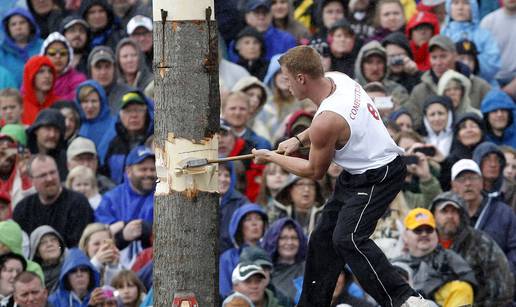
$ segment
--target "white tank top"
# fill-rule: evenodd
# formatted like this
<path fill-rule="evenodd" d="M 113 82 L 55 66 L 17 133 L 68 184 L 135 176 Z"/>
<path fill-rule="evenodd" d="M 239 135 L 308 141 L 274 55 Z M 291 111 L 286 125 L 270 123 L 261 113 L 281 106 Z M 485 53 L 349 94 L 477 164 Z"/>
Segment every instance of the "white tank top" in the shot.
<path fill-rule="evenodd" d="M 335 151 L 333 161 L 344 168 L 348 172 L 352 174 L 360 174 L 370 169 L 378 168 L 394 160 L 398 155 L 403 153 L 403 149 L 397 146 L 390 136 L 380 117 L 379 113 L 371 99 L 359 84 L 344 74 L 337 72 L 330 72 L 325 75 L 334 81 L 336 88 L 333 94 L 323 100 L 316 113 L 314 118 L 324 111 L 331 111 L 343 117 L 347 122 L 350 128 L 350 138 L 343 148 Z"/>

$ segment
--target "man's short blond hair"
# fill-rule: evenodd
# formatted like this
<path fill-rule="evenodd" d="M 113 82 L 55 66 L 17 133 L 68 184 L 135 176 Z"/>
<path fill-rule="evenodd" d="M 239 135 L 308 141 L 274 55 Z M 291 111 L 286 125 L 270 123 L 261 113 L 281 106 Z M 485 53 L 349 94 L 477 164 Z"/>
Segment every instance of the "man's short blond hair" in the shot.
<path fill-rule="evenodd" d="M 233 91 L 226 96 L 225 99 L 222 100 L 221 107 L 222 113 L 225 109 L 228 101 L 234 99 L 240 100 L 245 102 L 248 108 L 250 107 L 250 100 L 248 95 L 241 91 Z"/>
<path fill-rule="evenodd" d="M 289 72 L 294 75 L 301 74 L 305 74 L 313 78 L 320 78 L 324 77 L 324 70 L 321 62 L 321 58 L 318 52 L 314 48 L 307 46 L 299 46 L 292 48 L 279 58 L 280 65 L 288 69 Z"/>

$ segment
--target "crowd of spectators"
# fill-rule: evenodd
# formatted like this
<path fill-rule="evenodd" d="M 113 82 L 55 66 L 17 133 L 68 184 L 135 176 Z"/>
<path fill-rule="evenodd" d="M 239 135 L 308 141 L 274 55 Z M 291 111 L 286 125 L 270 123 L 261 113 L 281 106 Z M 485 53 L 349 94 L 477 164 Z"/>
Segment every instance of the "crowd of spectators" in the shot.
<path fill-rule="evenodd" d="M 278 61 L 282 54 L 296 45 L 309 45 L 318 51 L 325 70 L 346 73 L 365 89 L 395 142 L 406 151 L 403 157 L 408 170 L 403 187 L 371 235 L 401 276 L 435 306 L 512 306 L 516 301 L 516 63 L 510 50 L 516 50 L 516 0 L 214 0 L 219 35 L 219 59 L 220 109 L 219 157 L 249 154 L 253 148 L 271 149 L 309 127 L 316 110 L 311 101 L 298 101 L 292 94 Z M 0 12 L 0 307 L 23 306 L 152 306 L 152 235 L 154 192 L 157 178 L 153 148 L 154 116 L 153 39 L 152 4 L 150 0 L 2 0 Z M 333 163 L 322 181 L 294 176 L 275 164 L 260 165 L 250 160 L 219 164 L 219 294 L 223 306 L 294 307 L 300 296 L 309 238 L 343 168 Z M 348 266 L 342 267 L 333 292 L 332 306 L 378 306 L 362 288 Z M 295 155 L 306 159 L 309 149 L 302 148 Z"/>

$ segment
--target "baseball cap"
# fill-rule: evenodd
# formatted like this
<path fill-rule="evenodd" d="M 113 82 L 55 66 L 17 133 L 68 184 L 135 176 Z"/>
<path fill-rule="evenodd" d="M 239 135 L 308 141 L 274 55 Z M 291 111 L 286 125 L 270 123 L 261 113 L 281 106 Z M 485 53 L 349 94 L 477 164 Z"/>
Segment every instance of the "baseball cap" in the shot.
<path fill-rule="evenodd" d="M 66 152 L 67 157 L 67 161 L 71 161 L 75 156 L 85 153 L 90 153 L 95 155 L 96 157 L 97 153 L 96 148 L 94 142 L 91 140 L 87 138 L 83 137 L 76 137 L 70 144 Z"/>
<path fill-rule="evenodd" d="M 476 45 L 473 41 L 466 39 L 462 39 L 464 40 L 458 41 L 455 45 L 458 54 L 462 55 L 465 54 L 476 56 L 478 55 L 478 51 Z"/>
<path fill-rule="evenodd" d="M 461 159 L 454 164 L 451 169 L 451 177 L 452 181 L 463 172 L 468 171 L 481 175 L 481 172 L 479 167 L 477 163 L 474 161 L 470 159 Z"/>
<path fill-rule="evenodd" d="M 155 155 L 153 151 L 149 148 L 143 145 L 142 145 L 135 147 L 129 154 L 126 163 L 129 166 L 141 163 L 141 162 L 150 157 L 155 158 Z"/>
<path fill-rule="evenodd" d="M 221 118 L 220 121 L 220 130 L 223 130 L 227 132 L 232 132 L 232 129 L 230 124 L 225 120 Z"/>
<path fill-rule="evenodd" d="M 61 23 L 62 27 L 62 31 L 60 32 L 63 32 L 70 28 L 76 24 L 80 24 L 86 28 L 87 29 L 89 29 L 89 25 L 82 17 L 78 15 L 73 14 L 69 16 L 65 17 Z"/>
<path fill-rule="evenodd" d="M 435 210 L 437 210 L 439 211 L 450 205 L 451 206 L 455 207 L 457 210 L 461 210 L 461 206 L 456 203 L 452 201 L 444 201 L 440 203 L 439 203 L 435 206 Z"/>
<path fill-rule="evenodd" d="M 252 0 L 248 1 L 246 6 L 245 9 L 246 13 L 251 12 L 261 7 L 263 7 L 267 9 L 268 10 L 270 10 L 270 6 L 268 1 L 266 0 Z"/>
<path fill-rule="evenodd" d="M 386 59 L 386 52 L 384 48 L 378 42 L 374 41 L 370 42 L 371 43 L 366 44 L 367 48 L 363 55 L 362 59 L 364 60 L 368 57 L 372 55 L 377 55 L 384 59 Z"/>
<path fill-rule="evenodd" d="M 427 209 L 421 208 L 417 208 L 410 211 L 407 215 L 404 220 L 404 226 L 408 229 L 413 230 L 423 225 L 431 226 L 432 228 L 436 228 L 435 220 L 433 214 Z"/>
<path fill-rule="evenodd" d="M 132 103 L 136 103 L 146 105 L 145 99 L 137 92 L 128 92 L 122 96 L 121 103 L 120 102 L 121 109 L 125 108 L 128 105 Z"/>
<path fill-rule="evenodd" d="M 240 257 L 240 261 L 243 262 L 248 262 L 253 263 L 261 267 L 266 266 L 272 268 L 273 266 L 272 261 L 270 257 L 265 250 L 257 246 L 248 246 L 243 249 L 241 254 Z"/>
<path fill-rule="evenodd" d="M 152 21 L 149 17 L 142 15 L 135 15 L 135 16 L 131 18 L 127 25 L 127 34 L 130 35 L 138 28 L 143 27 L 149 31 L 153 31 L 153 25 Z"/>
<path fill-rule="evenodd" d="M 456 48 L 455 45 L 451 39 L 445 36 L 441 35 L 437 35 L 433 37 L 432 37 L 429 42 L 429 50 L 431 51 L 433 47 L 438 47 L 444 50 L 451 52 L 456 52 Z"/>
<path fill-rule="evenodd" d="M 111 62 L 113 65 L 115 62 L 115 57 L 113 52 L 110 47 L 104 46 L 98 46 L 94 48 L 93 49 L 88 57 L 88 66 L 93 66 L 98 62 L 103 60 L 106 61 Z"/>
<path fill-rule="evenodd" d="M 246 280 L 252 276 L 258 274 L 262 276 L 263 278 L 267 278 L 266 277 L 265 273 L 261 267 L 255 264 L 247 262 L 242 262 L 237 265 L 237 267 L 233 270 L 232 277 L 232 283 L 235 284 L 242 282 Z"/>

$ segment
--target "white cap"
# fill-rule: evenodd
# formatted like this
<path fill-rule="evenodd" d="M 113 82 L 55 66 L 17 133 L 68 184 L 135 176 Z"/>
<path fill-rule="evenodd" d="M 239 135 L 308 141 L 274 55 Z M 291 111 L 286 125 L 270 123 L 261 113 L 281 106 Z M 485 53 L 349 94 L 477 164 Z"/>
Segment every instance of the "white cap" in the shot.
<path fill-rule="evenodd" d="M 451 176 L 452 182 L 461 172 L 466 171 L 470 171 L 475 173 L 479 175 L 482 175 L 479 167 L 476 162 L 470 159 L 461 159 L 454 164 L 451 169 Z"/>
<path fill-rule="evenodd" d="M 143 27 L 147 29 L 148 31 L 152 31 L 153 29 L 153 25 L 152 21 L 149 17 L 141 15 L 135 15 L 135 16 L 131 18 L 127 25 L 127 31 L 128 35 L 130 35 L 139 27 Z"/>

